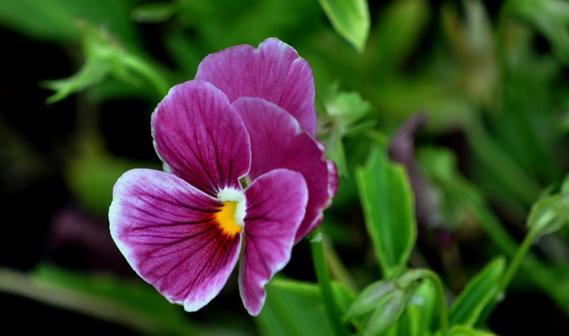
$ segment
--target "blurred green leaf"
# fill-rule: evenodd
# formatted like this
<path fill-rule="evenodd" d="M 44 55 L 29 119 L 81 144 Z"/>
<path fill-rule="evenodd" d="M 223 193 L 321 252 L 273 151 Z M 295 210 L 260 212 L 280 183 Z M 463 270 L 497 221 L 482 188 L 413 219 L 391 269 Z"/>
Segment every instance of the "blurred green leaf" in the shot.
<path fill-rule="evenodd" d="M 76 22 L 80 19 L 89 21 L 96 25 L 103 25 L 129 47 L 137 48 L 139 44 L 134 27 L 130 21 L 129 11 L 132 4 L 131 0 L 118 1 L 114 0 L 45 0 L 41 1 L 29 0 L 1 0 L 0 5 L 0 24 L 28 35 L 35 38 L 56 41 L 67 41 L 79 39 L 80 35 Z"/>
<path fill-rule="evenodd" d="M 89 274 L 67 271 L 51 265 L 41 265 L 37 270 L 29 275 L 7 270 L 0 270 L 0 290 L 23 296 L 49 304 L 128 326 L 146 334 L 159 335 L 205 335 L 205 331 L 187 321 L 182 308 L 171 304 L 149 285 L 139 281 L 117 279 L 109 275 L 97 274 Z"/>
<path fill-rule="evenodd" d="M 560 193 L 563 194 L 569 194 L 569 174 L 568 174 L 563 181 L 560 189 Z"/>
<path fill-rule="evenodd" d="M 481 271 L 471 279 L 457 298 L 451 309 L 449 319 L 452 325 L 460 325 L 473 326 L 477 321 L 484 308 L 496 297 L 500 279 L 504 273 L 505 267 L 505 260 L 502 258 L 497 258 L 491 262 Z"/>
<path fill-rule="evenodd" d="M 168 3 L 155 2 L 151 3 L 147 3 L 141 4 L 135 7 L 132 12 L 132 16 L 133 20 L 140 22 L 152 22 L 150 23 L 160 22 L 164 21 L 172 17 L 179 9 L 177 3 Z"/>
<path fill-rule="evenodd" d="M 348 170 L 345 157 L 346 157 L 343 143 L 343 139 L 348 133 L 354 132 L 354 128 L 361 132 L 361 126 L 368 127 L 373 126 L 373 120 L 372 123 L 361 122 L 370 112 L 372 108 L 370 103 L 366 101 L 356 92 L 348 92 L 338 91 L 338 84 L 333 84 L 327 95 L 324 105 L 329 119 L 329 127 L 331 128 L 325 141 L 328 155 L 337 165 L 340 176 L 347 176 Z"/>
<path fill-rule="evenodd" d="M 335 335 L 333 328 L 330 324 L 325 312 L 319 288 L 316 284 L 277 278 L 267 285 L 267 299 L 263 310 L 256 321 L 262 334 L 266 336 L 278 336 L 296 335 L 300 336 L 305 335 L 309 336 L 316 335 Z M 340 307 L 345 309 L 353 298 L 353 294 L 345 287 L 338 283 L 333 283 L 332 289 Z"/>
<path fill-rule="evenodd" d="M 416 288 L 406 308 L 413 317 L 411 319 L 416 325 L 412 330 L 417 330 L 419 335 L 428 335 L 432 329 L 435 317 L 438 315 L 438 300 L 436 290 L 431 281 L 424 281 Z"/>
<path fill-rule="evenodd" d="M 353 45 L 360 52 L 364 50 L 370 27 L 370 19 L 369 12 L 366 0 L 319 0 L 322 7 L 336 31 Z"/>
<path fill-rule="evenodd" d="M 539 236 L 551 234 L 559 230 L 563 227 L 569 224 L 569 192 L 561 193 L 543 197 L 532 206 L 527 222 L 529 228 Z"/>
<path fill-rule="evenodd" d="M 86 60 L 84 65 L 78 73 L 66 79 L 46 81 L 45 86 L 55 91 L 55 94 L 48 98 L 47 103 L 53 103 L 59 101 L 74 93 L 99 83 L 111 76 L 137 87 L 144 87 L 143 83 L 159 98 L 166 94 L 169 86 L 162 74 L 149 63 L 134 54 L 124 50 L 114 38 L 105 30 L 92 25 L 87 22 L 81 22 L 82 32 L 83 50 Z"/>
<path fill-rule="evenodd" d="M 374 250 L 379 261 L 384 275 L 388 278 L 403 270 L 406 264 L 416 239 L 416 227 L 414 213 L 413 195 L 404 169 L 400 166 L 390 162 L 384 150 L 376 146 L 372 149 L 366 166 L 357 170 L 357 182 L 365 217 L 366 227 L 374 245 Z"/>
<path fill-rule="evenodd" d="M 401 289 L 396 289 L 383 297 L 377 304 L 376 308 L 370 317 L 363 333 L 363 335 L 368 336 L 380 335 L 395 323 L 401 315 L 409 299 L 409 293 Z"/>
<path fill-rule="evenodd" d="M 556 52 L 559 58 L 567 64 L 569 61 L 569 2 L 561 0 L 510 0 L 508 4 L 509 8 L 513 14 L 529 22 L 544 35 L 548 38 L 553 45 Z"/>
<path fill-rule="evenodd" d="M 378 21 L 377 34 L 377 39 L 374 39 L 373 52 L 377 58 L 372 67 L 377 67 L 382 73 L 386 72 L 393 73 L 405 62 L 406 58 L 417 43 L 420 37 L 425 31 L 425 25 L 427 24 L 429 15 L 429 5 L 423 0 L 399 0 L 391 3 L 380 17 Z"/>
<path fill-rule="evenodd" d="M 368 313 L 375 309 L 380 301 L 387 295 L 388 295 L 393 291 L 397 289 L 395 283 L 389 280 L 382 280 L 373 283 L 360 292 L 346 313 L 344 318 L 348 319 Z"/>
<path fill-rule="evenodd" d="M 397 334 L 400 336 L 424 336 L 431 335 L 432 325 L 437 313 L 437 295 L 432 283 L 428 281 L 423 281 L 420 285 L 415 288 L 407 304 L 403 314 L 398 322 L 398 326 Z"/>

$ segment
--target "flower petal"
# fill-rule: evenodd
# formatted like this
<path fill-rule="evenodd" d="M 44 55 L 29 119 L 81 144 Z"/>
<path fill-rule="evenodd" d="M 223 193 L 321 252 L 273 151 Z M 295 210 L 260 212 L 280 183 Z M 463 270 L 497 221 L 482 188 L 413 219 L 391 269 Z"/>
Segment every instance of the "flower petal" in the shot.
<path fill-rule="evenodd" d="M 116 183 L 113 192 L 113 201 L 109 211 L 110 231 L 115 242 L 133 269 L 146 281 L 151 284 L 171 302 L 182 304 L 187 311 L 195 311 L 204 306 L 218 294 L 226 282 L 238 259 L 241 242 L 241 236 L 224 234 L 214 219 L 214 215 L 223 204 L 190 185 L 177 176 L 159 171 L 146 169 L 135 169 L 126 172 Z"/>
<path fill-rule="evenodd" d="M 242 122 L 230 104 L 224 93 L 207 82 L 199 81 L 189 81 L 172 88 L 169 93 L 160 103 L 152 116 L 152 128 L 157 152 L 174 174 L 182 178 L 192 185 L 212 196 L 216 196 L 218 191 L 226 187 L 240 188 L 239 179 L 247 174 L 250 166 L 250 144 L 247 132 Z"/>
<path fill-rule="evenodd" d="M 319 225 L 323 217 L 322 212 L 328 206 L 337 189 L 337 176 L 335 166 L 332 162 L 326 160 L 323 146 L 307 133 L 301 129 L 298 123 L 285 110 L 263 99 L 243 97 L 232 103 L 240 114 L 250 134 L 252 153 L 252 162 L 249 176 L 253 179 L 269 171 L 279 168 L 285 168 L 302 173 L 306 181 L 309 193 L 309 199 L 305 217 L 296 235 L 297 242 Z"/>
<path fill-rule="evenodd" d="M 233 47 L 208 55 L 200 64 L 195 78 L 208 81 L 226 93 L 230 100 L 234 101 L 240 97 L 260 97 L 275 103 L 291 113 L 305 130 L 314 136 L 316 129 L 316 116 L 314 106 L 314 83 L 311 69 L 307 62 L 298 55 L 294 48 L 275 38 L 269 38 L 262 42 L 257 49 L 247 45 L 241 45 Z"/>
<path fill-rule="evenodd" d="M 245 221 L 245 247 L 239 271 L 239 287 L 244 306 L 251 315 L 259 315 L 265 300 L 266 294 L 264 286 L 272 277 L 288 263 L 296 234 L 303 217 L 308 198 L 307 188 L 304 179 L 300 173 L 284 169 L 277 169 L 263 175 L 256 179 L 245 191 L 248 203 L 247 214 Z"/>

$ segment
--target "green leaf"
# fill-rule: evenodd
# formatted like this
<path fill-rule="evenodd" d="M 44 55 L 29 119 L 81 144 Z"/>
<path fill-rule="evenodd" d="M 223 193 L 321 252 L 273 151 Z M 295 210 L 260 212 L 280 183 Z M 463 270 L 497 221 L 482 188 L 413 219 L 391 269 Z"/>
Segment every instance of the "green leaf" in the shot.
<path fill-rule="evenodd" d="M 138 38 L 134 27 L 130 20 L 129 13 L 132 1 L 100 0 L 85 0 L 81 1 L 71 0 L 45 0 L 41 1 L 31 0 L 1 0 L 0 5 L 0 24 L 23 33 L 34 38 L 56 41 L 75 41 L 79 39 L 80 35 L 76 21 L 80 18 L 91 22 L 96 25 L 104 25 L 130 47 L 138 47 Z"/>
<path fill-rule="evenodd" d="M 47 99 L 47 103 L 54 103 L 63 99 L 75 92 L 77 92 L 100 83 L 104 81 L 110 72 L 108 64 L 91 59 L 89 59 L 80 70 L 69 78 L 44 82 L 44 86 L 47 88 L 55 91 L 55 93 Z"/>
<path fill-rule="evenodd" d="M 484 308 L 496 297 L 498 288 L 499 281 L 504 273 L 505 265 L 505 260 L 502 258 L 497 258 L 491 262 L 480 272 L 476 276 L 472 278 L 457 298 L 451 309 L 449 319 L 452 325 L 460 325 L 473 326 L 477 321 Z"/>
<path fill-rule="evenodd" d="M 377 305 L 375 310 L 370 317 L 367 325 L 363 333 L 364 336 L 380 335 L 395 323 L 399 318 L 403 312 L 409 298 L 409 296 L 407 292 L 403 290 L 395 290 L 383 298 Z"/>
<path fill-rule="evenodd" d="M 163 75 L 154 66 L 132 53 L 123 49 L 109 32 L 85 21 L 81 21 L 83 50 L 86 59 L 85 63 L 79 72 L 69 78 L 45 82 L 45 86 L 54 90 L 55 94 L 48 98 L 48 103 L 53 103 L 61 100 L 74 93 L 100 83 L 112 76 L 124 82 L 143 89 L 145 88 L 159 98 L 166 94 L 169 85 Z"/>
<path fill-rule="evenodd" d="M 412 48 L 416 46 L 419 39 L 425 31 L 425 26 L 428 22 L 429 16 L 429 7 L 425 0 L 401 0 L 389 3 L 390 4 L 378 21 L 377 34 L 377 43 L 372 50 L 377 54 L 379 67 L 380 71 L 393 72 L 399 69 L 400 65 L 404 63 Z"/>
<path fill-rule="evenodd" d="M 179 9 L 177 3 L 145 3 L 138 6 L 134 8 L 132 12 L 132 16 L 133 20 L 140 22 L 149 22 L 153 23 L 165 21 L 175 15 Z"/>
<path fill-rule="evenodd" d="M 362 125 L 365 127 L 373 126 L 373 120 L 371 124 L 367 121 L 359 122 L 371 112 L 372 108 L 371 104 L 363 99 L 357 92 L 348 92 L 338 91 L 338 84 L 333 84 L 330 89 L 324 104 L 331 126 L 331 130 L 330 134 L 325 141 L 328 156 L 337 164 L 339 176 L 347 176 L 348 169 L 347 167 L 343 141 L 344 136 L 350 133 L 361 132 Z"/>
<path fill-rule="evenodd" d="M 539 200 L 532 206 L 530 214 L 528 218 L 528 225 L 538 236 L 551 234 L 559 230 L 563 227 L 569 224 L 569 193 L 561 193 L 545 197 Z"/>
<path fill-rule="evenodd" d="M 560 193 L 563 194 L 569 194 L 569 174 L 568 174 L 563 181 L 560 189 Z"/>
<path fill-rule="evenodd" d="M 330 98 L 325 103 L 327 114 L 334 119 L 343 133 L 347 132 L 350 128 L 354 124 L 370 113 L 371 109 L 371 104 L 363 99 L 358 92 L 349 92 L 332 90 L 335 91 Z"/>
<path fill-rule="evenodd" d="M 388 295 L 396 289 L 396 285 L 393 281 L 384 280 L 373 283 L 364 289 L 356 298 L 343 318 L 348 319 L 368 313 L 375 309 L 380 301 L 387 295 Z"/>
<path fill-rule="evenodd" d="M 325 312 L 319 288 L 316 284 L 291 280 L 280 278 L 276 278 L 267 285 L 267 299 L 262 312 L 256 320 L 262 335 L 269 336 L 304 335 L 309 336 L 313 335 L 320 336 L 335 335 L 332 327 Z M 333 283 L 333 292 L 341 309 L 346 309 L 353 299 L 353 294 L 344 286 L 338 283 Z"/>
<path fill-rule="evenodd" d="M 171 304 L 149 285 L 141 281 L 127 280 L 120 280 L 109 275 L 80 273 L 65 270 L 49 265 L 41 265 L 36 271 L 28 275 L 5 269 L 0 269 L 0 290 L 5 291 L 59 307 L 89 315 L 101 319 L 125 325 L 146 334 L 159 335 L 205 335 L 204 331 L 188 322 L 184 312 L 180 307 Z"/>
<path fill-rule="evenodd" d="M 569 3 L 561 0 L 514 0 L 509 2 L 509 8 L 511 12 L 521 18 L 526 20 L 538 30 L 546 37 L 547 37 L 553 46 L 556 53 L 563 62 L 569 63 Z"/>
<path fill-rule="evenodd" d="M 360 52 L 364 50 L 370 27 L 370 17 L 367 5 L 367 1 L 363 0 L 319 0 L 322 7 L 336 31 L 355 47 Z"/>
<path fill-rule="evenodd" d="M 416 238 L 416 230 L 413 195 L 404 169 L 400 166 L 390 162 L 384 150 L 374 146 L 371 152 L 366 167 L 357 169 L 357 182 L 365 217 L 366 227 L 374 245 L 374 249 L 384 274 L 388 278 L 399 272 L 405 267 Z"/>
<path fill-rule="evenodd" d="M 405 310 L 398 323 L 399 326 L 398 331 L 398 336 L 423 336 L 430 335 L 434 320 L 438 307 L 437 293 L 431 281 L 422 281 L 413 291 Z"/>

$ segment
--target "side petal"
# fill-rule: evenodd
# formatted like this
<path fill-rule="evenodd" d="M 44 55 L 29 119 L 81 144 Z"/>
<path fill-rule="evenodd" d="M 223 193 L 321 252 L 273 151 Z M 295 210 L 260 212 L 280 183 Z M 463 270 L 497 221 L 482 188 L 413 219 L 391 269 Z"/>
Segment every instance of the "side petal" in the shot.
<path fill-rule="evenodd" d="M 238 179 L 247 174 L 250 166 L 250 146 L 249 137 L 243 124 L 223 92 L 206 82 L 200 81 L 189 81 L 173 87 L 168 94 L 159 104 L 152 116 L 152 128 L 156 151 L 174 174 L 182 178 L 192 185 L 212 196 L 216 196 L 218 191 L 226 187 L 240 188 Z"/>
<path fill-rule="evenodd" d="M 245 191 L 248 202 L 247 215 L 245 219 L 245 247 L 239 271 L 239 289 L 245 307 L 251 315 L 259 315 L 266 297 L 264 285 L 280 270 L 288 263 L 295 238 L 296 233 L 304 215 L 308 194 L 304 179 L 300 173 L 284 169 L 277 169 L 261 176 L 252 183 Z"/>
<path fill-rule="evenodd" d="M 183 305 L 186 311 L 195 311 L 203 307 L 219 293 L 236 264 L 240 252 L 241 238 L 239 234 L 232 236 L 224 233 L 216 222 L 214 215 L 222 205 L 218 201 L 190 185 L 174 175 L 154 170 L 144 169 L 134 169 L 123 174 L 116 183 L 113 192 L 113 199 L 109 212 L 111 236 L 131 266 L 139 276 L 152 285 L 171 302 Z"/>
<path fill-rule="evenodd" d="M 257 49 L 247 45 L 241 45 L 233 47 L 208 55 L 200 64 L 196 75 L 196 79 L 208 81 L 226 93 L 230 100 L 234 101 L 240 97 L 260 97 L 275 103 L 291 113 L 305 130 L 314 136 L 316 129 L 316 116 L 314 106 L 314 83 L 311 69 L 307 62 L 298 55 L 294 48 L 275 38 L 269 38 L 262 42 Z"/>
<path fill-rule="evenodd" d="M 296 236 L 297 242 L 319 225 L 323 217 L 322 213 L 329 204 L 337 188 L 337 176 L 334 164 L 325 160 L 324 147 L 309 134 L 301 129 L 297 121 L 285 111 L 274 104 L 259 98 L 241 98 L 232 103 L 241 116 L 250 135 L 252 152 L 252 162 L 249 176 L 253 179 L 276 168 L 285 168 L 302 173 L 306 181 L 309 193 L 309 199 L 305 216 Z"/>

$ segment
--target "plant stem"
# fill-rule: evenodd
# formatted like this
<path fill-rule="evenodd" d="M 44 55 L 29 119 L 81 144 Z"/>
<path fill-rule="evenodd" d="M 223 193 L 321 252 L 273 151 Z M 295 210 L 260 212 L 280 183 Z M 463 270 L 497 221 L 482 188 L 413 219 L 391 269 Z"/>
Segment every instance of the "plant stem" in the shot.
<path fill-rule="evenodd" d="M 315 232 L 311 241 L 311 250 L 316 274 L 321 293 L 328 318 L 335 331 L 336 335 L 341 336 L 346 336 L 350 334 L 346 326 L 341 323 L 341 314 L 336 302 L 332 289 L 331 282 L 324 254 L 323 239 L 323 235 L 319 228 Z"/>
<path fill-rule="evenodd" d="M 355 293 L 358 293 L 358 288 L 354 280 L 351 276 L 345 265 L 343 264 L 336 251 L 334 247 L 329 240 L 324 240 L 323 245 L 326 262 L 327 261 L 330 268 L 330 272 L 334 278 L 344 284 L 349 289 Z"/>
<path fill-rule="evenodd" d="M 424 270 L 425 277 L 429 279 L 435 286 L 436 291 L 438 292 L 440 309 L 440 323 L 441 335 L 444 336 L 448 335 L 448 310 L 446 297 L 444 287 L 442 282 L 438 275 L 434 272 L 430 270 Z"/>
<path fill-rule="evenodd" d="M 123 60 L 130 68 L 135 70 L 139 72 L 143 76 L 144 76 L 153 87 L 156 93 L 156 97 L 159 99 L 163 98 L 167 93 L 169 89 L 169 85 L 167 81 L 160 72 L 156 69 L 150 64 L 142 59 L 136 56 L 128 54 L 123 56 Z"/>
<path fill-rule="evenodd" d="M 524 259 L 528 253 L 531 246 L 538 234 L 537 230 L 532 229 L 528 233 L 519 247 L 508 267 L 500 283 L 499 288 L 498 295 L 501 295 L 506 289 L 512 280 L 514 276 L 522 264 Z"/>
<path fill-rule="evenodd" d="M 483 311 L 479 320 L 480 321 L 485 322 L 501 299 L 517 271 L 525 266 L 527 274 L 532 274 L 532 272 L 527 272 L 528 260 L 524 263 L 524 259 L 528 256 L 529 250 L 537 235 L 537 230 L 530 230 L 512 258 L 510 263 L 495 292 L 495 297 Z M 537 278 L 540 272 L 537 264 L 532 264 L 535 268 L 533 275 L 536 282 L 543 282 L 543 276 Z M 546 288 L 552 287 L 549 284 Z"/>

